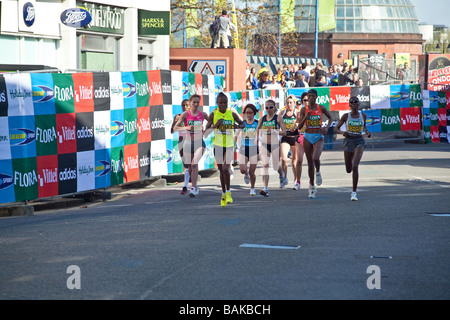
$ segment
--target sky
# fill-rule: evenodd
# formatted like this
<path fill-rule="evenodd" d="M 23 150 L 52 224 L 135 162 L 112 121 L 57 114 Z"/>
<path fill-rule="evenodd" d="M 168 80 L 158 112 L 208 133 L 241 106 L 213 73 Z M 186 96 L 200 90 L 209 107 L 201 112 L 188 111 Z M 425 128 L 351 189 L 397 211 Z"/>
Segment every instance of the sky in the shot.
<path fill-rule="evenodd" d="M 449 12 L 450 6 L 450 0 L 410 0 L 413 5 L 415 6 L 415 10 L 419 20 L 419 23 L 423 23 L 439 25 L 445 25 L 450 28 L 450 16 Z"/>

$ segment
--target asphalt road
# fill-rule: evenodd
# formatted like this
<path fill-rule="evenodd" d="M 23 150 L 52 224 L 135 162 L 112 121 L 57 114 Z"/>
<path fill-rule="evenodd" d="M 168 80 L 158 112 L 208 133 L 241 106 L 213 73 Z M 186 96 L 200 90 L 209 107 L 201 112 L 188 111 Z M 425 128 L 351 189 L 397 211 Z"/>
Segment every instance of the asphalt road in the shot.
<path fill-rule="evenodd" d="M 350 201 L 351 175 L 345 173 L 342 150 L 323 151 L 322 160 L 323 185 L 318 188 L 317 199 L 307 199 L 307 178 L 306 159 L 303 167 L 302 188 L 298 191 L 292 190 L 292 172 L 288 188 L 280 190 L 277 175 L 270 176 L 270 198 L 248 196 L 250 191 L 235 167 L 232 191 L 234 203 L 220 208 L 220 189 L 217 175 L 199 180 L 200 193 L 196 198 L 180 195 L 180 185 L 169 185 L 165 187 L 116 190 L 111 199 L 69 209 L 38 212 L 31 216 L 0 218 L 0 300 L 46 299 L 209 300 L 368 300 L 427 299 L 448 300 L 450 296 L 450 145 L 426 145 L 397 143 L 393 146 L 366 148 L 360 167 L 359 202 Z M 257 187 L 263 183 L 258 176 Z"/>

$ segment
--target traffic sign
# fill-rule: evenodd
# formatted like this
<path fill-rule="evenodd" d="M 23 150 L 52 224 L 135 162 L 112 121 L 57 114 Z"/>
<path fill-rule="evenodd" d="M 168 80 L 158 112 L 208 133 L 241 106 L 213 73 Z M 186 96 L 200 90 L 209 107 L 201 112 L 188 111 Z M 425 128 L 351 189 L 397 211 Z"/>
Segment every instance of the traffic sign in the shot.
<path fill-rule="evenodd" d="M 188 69 L 189 72 L 204 74 L 211 75 L 216 75 L 226 77 L 226 61 L 224 60 L 193 60 L 190 65 Z"/>

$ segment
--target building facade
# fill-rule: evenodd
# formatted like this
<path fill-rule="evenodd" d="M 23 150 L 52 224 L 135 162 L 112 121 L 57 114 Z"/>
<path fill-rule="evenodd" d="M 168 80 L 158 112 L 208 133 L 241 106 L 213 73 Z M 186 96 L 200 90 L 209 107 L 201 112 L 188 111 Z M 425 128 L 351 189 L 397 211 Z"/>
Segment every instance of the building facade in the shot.
<path fill-rule="evenodd" d="M 55 68 L 62 72 L 75 70 L 106 71 L 131 71 L 157 69 L 169 69 L 170 19 L 170 0 L 150 1 L 124 0 L 104 0 L 88 1 L 66 0 L 1 0 L 0 5 L 0 64 L 2 69 L 7 69 L 8 65 L 18 69 L 26 69 Z M 72 19 L 82 18 L 83 11 L 74 9 L 81 8 L 89 13 L 91 20 L 87 26 L 74 27 L 69 25 Z"/>
<path fill-rule="evenodd" d="M 412 61 L 418 61 L 418 57 L 422 54 L 423 39 L 419 29 L 417 16 L 413 5 L 410 0 L 335 0 L 335 14 L 336 28 L 318 33 L 317 57 L 325 58 L 332 64 L 342 64 L 346 61 L 357 59 L 364 56 L 384 54 L 386 59 L 394 59 L 397 54 L 409 53 Z M 281 35 L 281 56 L 309 56 L 314 57 L 316 48 L 315 43 L 316 0 L 295 0 L 295 38 L 287 35 Z M 271 52 L 258 52 L 258 39 L 255 40 L 255 54 L 264 55 L 277 55 L 275 49 Z M 278 1 L 274 0 L 270 2 L 274 10 L 278 10 Z M 265 41 L 263 36 L 260 41 Z"/>

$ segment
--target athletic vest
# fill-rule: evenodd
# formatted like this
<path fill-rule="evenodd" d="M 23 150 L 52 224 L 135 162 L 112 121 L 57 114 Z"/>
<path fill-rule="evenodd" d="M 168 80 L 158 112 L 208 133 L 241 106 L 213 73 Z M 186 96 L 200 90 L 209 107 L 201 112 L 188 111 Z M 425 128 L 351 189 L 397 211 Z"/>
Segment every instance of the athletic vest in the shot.
<path fill-rule="evenodd" d="M 347 131 L 350 136 L 356 136 L 354 137 L 361 136 L 364 124 L 364 120 L 361 112 L 359 110 L 358 112 L 358 117 L 354 118 L 351 116 L 351 112 L 348 112 L 348 116 L 347 118 L 346 125 Z"/>
<path fill-rule="evenodd" d="M 262 134 L 266 134 L 270 133 L 270 130 L 274 130 L 279 129 L 279 126 L 277 120 L 278 115 L 275 114 L 273 118 L 271 120 L 267 120 L 267 115 L 264 115 L 261 121 L 262 121 L 261 127 L 262 133 Z"/>
<path fill-rule="evenodd" d="M 288 109 L 284 110 L 283 119 L 286 129 L 286 136 L 296 136 L 299 134 L 297 129 L 293 132 L 290 131 L 292 127 L 293 127 L 295 123 L 297 118 L 297 114 L 296 109 L 293 110 L 293 114 L 290 116 L 287 115 L 287 110 Z"/>
<path fill-rule="evenodd" d="M 187 116 L 185 122 L 185 126 L 189 126 L 194 125 L 194 132 L 188 132 L 191 134 L 187 136 L 189 136 L 194 139 L 194 135 L 198 136 L 203 133 L 203 122 L 204 120 L 202 112 L 199 111 L 197 116 L 193 116 L 190 111 L 189 109 L 187 112 Z"/>
<path fill-rule="evenodd" d="M 320 129 L 322 126 L 322 111 L 319 105 L 317 105 L 316 109 L 313 111 L 311 111 L 311 115 L 307 118 L 306 123 L 306 128 L 309 129 Z M 308 110 L 305 111 L 308 112 Z"/>
<path fill-rule="evenodd" d="M 223 119 L 222 124 L 214 130 L 214 137 L 213 141 L 214 145 L 218 146 L 227 147 L 234 147 L 234 120 L 233 115 L 231 110 L 227 109 L 225 113 L 221 113 L 218 108 L 213 111 L 214 116 L 213 121 L 213 125 L 215 125 L 219 119 Z"/>
<path fill-rule="evenodd" d="M 252 124 L 248 124 L 246 120 L 244 122 L 245 126 L 242 130 L 242 135 L 243 137 L 241 145 L 245 146 L 256 146 L 255 141 L 256 135 L 256 131 L 258 124 L 258 120 L 255 119 L 253 123 Z"/>

